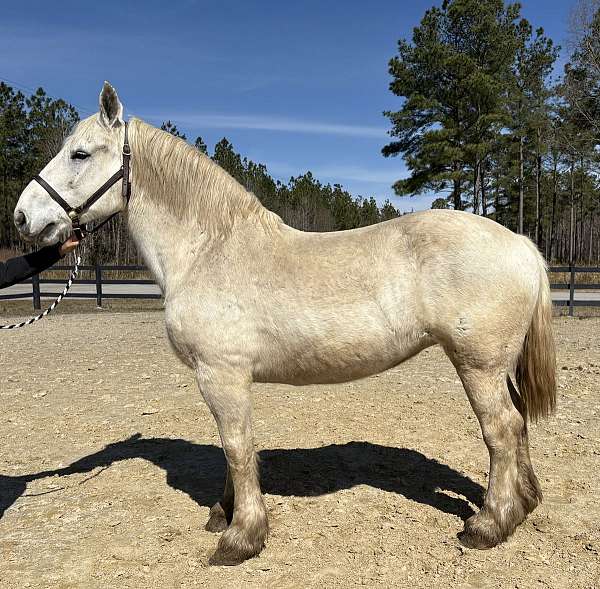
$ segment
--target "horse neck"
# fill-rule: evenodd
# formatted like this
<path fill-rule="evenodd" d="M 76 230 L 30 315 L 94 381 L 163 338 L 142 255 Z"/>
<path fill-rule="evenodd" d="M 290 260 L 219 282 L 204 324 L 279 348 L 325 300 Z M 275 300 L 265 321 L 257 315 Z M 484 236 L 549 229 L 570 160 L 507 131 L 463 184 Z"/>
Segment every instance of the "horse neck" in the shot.
<path fill-rule="evenodd" d="M 201 230 L 212 236 L 221 236 L 232 231 L 233 227 L 244 220 L 261 224 L 268 228 L 282 222 L 277 216 L 263 207 L 255 195 L 249 192 L 227 172 L 205 155 L 181 139 L 134 118 L 131 128 L 132 160 L 132 179 L 134 191 L 143 193 L 144 197 L 183 220 L 192 219 Z"/>
<path fill-rule="evenodd" d="M 279 229 L 283 224 L 280 218 L 263 207 L 255 196 L 247 191 L 217 164 L 183 141 L 135 119 L 131 127 L 132 165 L 132 195 L 129 213 L 129 224 L 134 238 L 146 262 L 164 291 L 171 276 L 181 273 L 207 250 L 224 241 L 235 232 L 251 233 L 260 239 Z"/>

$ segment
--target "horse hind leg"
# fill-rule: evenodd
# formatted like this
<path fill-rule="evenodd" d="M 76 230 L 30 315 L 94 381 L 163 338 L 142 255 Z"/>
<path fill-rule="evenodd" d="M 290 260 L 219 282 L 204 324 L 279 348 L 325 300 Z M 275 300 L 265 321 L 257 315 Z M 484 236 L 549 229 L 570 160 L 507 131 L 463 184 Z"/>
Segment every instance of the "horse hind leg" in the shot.
<path fill-rule="evenodd" d="M 510 392 L 506 369 L 473 369 L 465 367 L 456 367 L 469 399 L 479 421 L 490 458 L 490 472 L 488 488 L 482 509 L 465 522 L 464 530 L 458 536 L 462 544 L 470 548 L 488 549 L 506 540 L 542 500 L 542 493 L 530 461 L 526 419 L 519 409 L 518 396 Z"/>

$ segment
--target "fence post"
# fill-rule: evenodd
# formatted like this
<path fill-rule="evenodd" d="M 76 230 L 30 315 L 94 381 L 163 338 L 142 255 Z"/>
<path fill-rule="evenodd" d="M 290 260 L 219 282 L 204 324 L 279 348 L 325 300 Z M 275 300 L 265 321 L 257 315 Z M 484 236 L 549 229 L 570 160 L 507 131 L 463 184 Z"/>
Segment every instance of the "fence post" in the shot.
<path fill-rule="evenodd" d="M 32 278 L 32 288 L 33 304 L 34 310 L 41 310 L 41 303 L 39 275 L 35 274 Z"/>
<path fill-rule="evenodd" d="M 569 268 L 570 272 L 569 293 L 569 316 L 572 317 L 574 316 L 574 305 L 575 283 L 575 268 L 571 262 Z"/>
<path fill-rule="evenodd" d="M 101 266 L 97 263 L 95 268 L 96 290 L 96 299 L 97 307 L 100 308 L 102 307 L 102 273 Z"/>

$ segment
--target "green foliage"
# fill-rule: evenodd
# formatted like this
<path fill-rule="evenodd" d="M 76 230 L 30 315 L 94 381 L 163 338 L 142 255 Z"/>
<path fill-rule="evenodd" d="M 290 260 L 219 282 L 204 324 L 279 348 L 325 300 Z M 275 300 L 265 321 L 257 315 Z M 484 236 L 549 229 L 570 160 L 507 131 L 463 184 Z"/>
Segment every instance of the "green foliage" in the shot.
<path fill-rule="evenodd" d="M 437 198 L 432 202 L 431 207 L 433 209 L 448 209 L 448 203 L 447 199 L 443 198 Z"/>
<path fill-rule="evenodd" d="M 412 43 L 402 39 L 398 44 L 398 55 L 390 60 L 389 69 L 393 79 L 389 87 L 394 94 L 405 99 L 400 111 L 385 113 L 392 122 L 391 136 L 397 138 L 382 149 L 385 156 L 402 155 L 411 173 L 409 178 L 396 182 L 394 188 L 399 195 L 451 190 L 450 199 L 455 209 L 465 208 L 464 187 L 473 175 L 480 173 L 480 165 L 492 148 L 493 137 L 507 121 L 503 101 L 503 92 L 516 49 L 515 22 L 519 14 L 518 5 L 505 6 L 503 0 L 448 0 L 426 12 L 419 26 L 414 29 Z"/>
<path fill-rule="evenodd" d="M 176 137 L 186 140 L 187 139 L 186 135 L 180 132 L 175 124 L 169 120 L 162 123 L 160 128 Z"/>
<path fill-rule="evenodd" d="M 41 88 L 29 97 L 0 82 L 0 247 L 14 248 L 20 244 L 12 219 L 14 207 L 21 191 L 34 175 L 59 151 L 64 139 L 79 119 L 76 109 L 62 100 L 49 98 Z M 310 172 L 292 179 L 286 184 L 273 180 L 265 166 L 242 157 L 224 137 L 215 146 L 212 158 L 248 190 L 256 194 L 264 205 L 280 215 L 289 224 L 306 231 L 326 231 L 352 228 L 399 216 L 399 212 L 387 201 L 380 211 L 374 199 L 355 198 L 339 185 L 321 184 Z M 85 242 L 86 254 L 91 262 L 112 260 L 126 263 L 139 261 L 136 251 L 126 234 L 125 226 L 119 218 L 110 223 L 101 240 L 92 236 Z M 160 128 L 186 141 L 186 136 L 172 121 L 165 121 Z M 207 145 L 201 137 L 197 137 L 193 145 L 204 154 L 209 155 Z"/>
<path fill-rule="evenodd" d="M 36 159 L 44 161 L 53 158 L 60 150 L 65 139 L 79 120 L 79 116 L 75 108 L 61 99 L 53 99 L 47 96 L 43 88 L 38 88 L 35 93 L 25 100 L 28 113 L 29 125 L 31 135 L 30 140 L 36 151 L 34 155 Z"/>
<path fill-rule="evenodd" d="M 399 40 L 397 55 L 389 61 L 390 90 L 403 101 L 399 110 L 385 112 L 392 124 L 392 141 L 382 149 L 385 156 L 402 156 L 411 174 L 394 184 L 397 194 L 441 193 L 431 207 L 465 209 L 488 216 L 512 229 L 529 235 L 549 258 L 564 260 L 570 257 L 569 244 L 574 243 L 573 259 L 600 260 L 600 1 L 580 3 L 576 45 L 559 86 L 551 79 L 559 50 L 540 28 L 536 29 L 520 15 L 520 5 L 497 0 L 444 0 L 440 6 L 427 10 L 409 40 Z"/>
<path fill-rule="evenodd" d="M 194 145 L 198 150 L 206 155 L 208 154 L 208 149 L 206 144 L 202 138 L 202 137 L 198 136 L 195 141 Z"/>
<path fill-rule="evenodd" d="M 597 147 L 600 142 L 600 2 L 596 0 L 588 4 L 580 4 L 579 9 L 575 14 L 572 25 L 578 29 L 577 43 L 570 62 L 565 69 L 565 77 L 562 92 L 565 99 L 572 108 L 572 120 L 585 127 L 588 133 L 593 134 L 592 140 Z"/>
<path fill-rule="evenodd" d="M 12 219 L 13 210 L 20 193 L 33 176 L 59 151 L 64 139 L 79 119 L 76 109 L 64 101 L 51 99 L 41 88 L 29 97 L 0 81 L 0 247 L 12 247 L 19 243 Z"/>
<path fill-rule="evenodd" d="M 399 216 L 399 212 L 387 200 L 380 211 L 374 198 L 367 199 L 355 198 L 339 185 L 323 185 L 309 172 L 297 177 L 292 177 L 286 185 L 276 181 L 269 175 L 266 166 L 241 157 L 225 137 L 215 145 L 213 159 L 247 189 L 255 194 L 266 207 L 280 215 L 285 222 L 299 229 L 309 231 L 325 231 L 349 229 L 378 222 Z"/>

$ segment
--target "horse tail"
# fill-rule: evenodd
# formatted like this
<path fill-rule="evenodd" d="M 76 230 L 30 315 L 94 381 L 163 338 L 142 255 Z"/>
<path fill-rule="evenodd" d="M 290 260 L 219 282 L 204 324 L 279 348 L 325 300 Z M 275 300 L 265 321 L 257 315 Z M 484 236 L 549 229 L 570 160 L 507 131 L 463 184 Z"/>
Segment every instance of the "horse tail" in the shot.
<path fill-rule="evenodd" d="M 538 262 L 539 284 L 536 302 L 531 322 L 524 341 L 516 366 L 516 379 L 521 403 L 519 408 L 525 419 L 536 421 L 541 417 L 548 417 L 556 409 L 556 356 L 555 345 L 552 327 L 552 301 L 546 263 L 534 244 L 526 238 L 530 249 L 534 250 Z"/>

